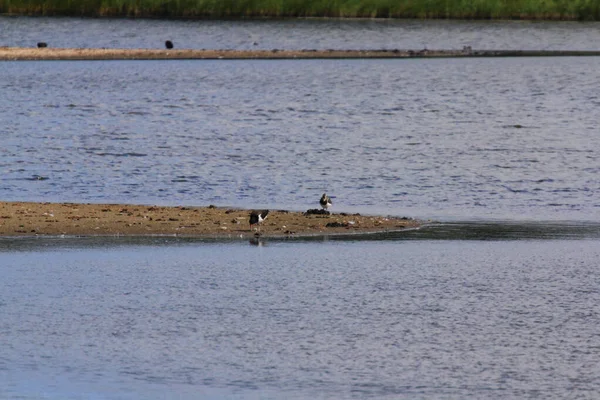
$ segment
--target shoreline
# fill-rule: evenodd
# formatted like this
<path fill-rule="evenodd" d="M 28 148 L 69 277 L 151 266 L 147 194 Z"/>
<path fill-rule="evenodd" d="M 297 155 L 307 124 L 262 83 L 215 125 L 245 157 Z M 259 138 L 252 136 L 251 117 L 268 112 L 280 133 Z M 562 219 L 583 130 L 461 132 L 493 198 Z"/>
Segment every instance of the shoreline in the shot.
<path fill-rule="evenodd" d="M 352 19 L 375 20 L 472 20 L 491 21 L 506 20 L 529 21 L 560 21 L 595 22 L 600 20 L 600 15 L 594 4 L 557 4 L 534 1 L 530 2 L 519 0 L 510 4 L 492 4 L 484 2 L 477 4 L 420 4 L 408 1 L 379 0 L 375 2 L 364 1 L 360 4 L 329 4 L 321 2 L 307 1 L 304 5 L 282 4 L 261 0 L 248 4 L 243 3 L 223 5 L 206 0 L 197 0 L 192 4 L 172 4 L 166 8 L 160 3 L 142 5 L 138 2 L 126 0 L 117 5 L 110 1 L 103 5 L 90 3 L 68 5 L 56 0 L 45 1 L 35 0 L 13 0 L 12 4 L 0 4 L 0 17 L 49 17 L 133 19 L 174 20 L 231 20 L 328 19 L 345 20 Z"/>
<path fill-rule="evenodd" d="M 222 59 L 231 60 L 316 59 L 380 59 L 417 58 L 445 58 L 486 57 L 562 57 L 585 56 L 600 56 L 600 51 L 540 50 L 477 50 L 466 47 L 461 50 L 431 50 L 427 49 L 413 50 L 388 49 L 360 50 L 282 50 L 278 49 L 268 50 L 234 50 L 180 49 L 130 49 L 86 48 L 50 48 L 0 47 L 0 61 L 74 60 L 218 60 Z"/>
<path fill-rule="evenodd" d="M 210 206 L 204 207 L 190 207 L 176 206 L 170 207 L 146 205 L 116 204 L 47 203 L 39 202 L 0 202 L 0 237 L 75 236 L 175 236 L 205 238 L 235 238 L 248 239 L 258 236 L 264 238 L 321 236 L 381 233 L 421 227 L 423 222 L 407 218 L 375 216 L 341 213 L 333 213 L 329 215 L 305 215 L 305 213 L 283 210 L 271 210 L 267 218 L 260 226 L 260 235 L 256 235 L 256 229 L 249 226 L 249 215 L 251 210 Z"/>

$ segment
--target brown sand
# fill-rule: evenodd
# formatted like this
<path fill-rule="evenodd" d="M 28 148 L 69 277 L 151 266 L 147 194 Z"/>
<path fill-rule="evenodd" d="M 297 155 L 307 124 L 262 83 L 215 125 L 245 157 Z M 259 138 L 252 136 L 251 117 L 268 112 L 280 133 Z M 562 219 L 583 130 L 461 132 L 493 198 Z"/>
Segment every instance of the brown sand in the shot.
<path fill-rule="evenodd" d="M 237 237 L 246 238 L 254 236 L 256 231 L 249 227 L 249 210 L 208 207 L 167 207 L 140 205 L 52 203 L 10 202 L 0 202 L 0 236 L 71 235 L 83 236 L 110 235 L 174 235 L 204 237 Z M 394 231 L 420 226 L 421 222 L 410 219 L 386 217 L 334 214 L 329 216 L 313 215 L 304 215 L 300 212 L 294 212 L 271 210 L 267 218 L 260 227 L 261 235 L 265 237 L 343 234 Z M 344 225 L 340 227 L 326 227 L 327 223 L 337 223 Z"/>
<path fill-rule="evenodd" d="M 0 60 L 120 60 L 135 59 L 139 60 L 150 59 L 297 59 L 320 58 L 393 58 L 430 55 L 429 56 L 455 55 L 464 53 L 459 51 L 432 51 L 422 52 L 391 50 L 261 50 L 206 50 L 184 49 L 106 49 L 96 48 L 92 49 L 74 48 L 30 48 L 0 47 Z"/>
<path fill-rule="evenodd" d="M 252 50 L 248 51 L 236 50 L 153 49 L 112 49 L 96 48 L 92 49 L 76 48 L 36 48 L 0 47 L 0 61 L 15 60 L 133 60 L 168 59 L 268 59 L 365 58 L 428 58 L 451 57 L 504 57 L 533 56 L 600 56 L 600 51 L 534 51 L 512 50 L 474 50 L 467 48 L 460 50 L 429 50 L 425 49 L 415 50 L 286 50 Z"/>

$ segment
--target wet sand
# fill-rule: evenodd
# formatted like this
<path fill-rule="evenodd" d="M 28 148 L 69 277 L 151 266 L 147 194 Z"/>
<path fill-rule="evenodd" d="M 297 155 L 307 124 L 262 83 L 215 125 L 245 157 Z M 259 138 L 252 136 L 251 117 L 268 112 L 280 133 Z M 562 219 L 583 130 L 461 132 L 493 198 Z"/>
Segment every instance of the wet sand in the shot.
<path fill-rule="evenodd" d="M 600 56 L 600 51 L 538 51 L 516 50 L 477 50 L 466 48 L 459 50 L 430 50 L 426 49 L 412 50 L 387 49 L 377 50 L 253 50 L 248 51 L 238 50 L 153 49 L 111 49 L 97 48 L 93 49 L 73 48 L 38 48 L 0 47 L 0 61 L 49 60 L 141 60 L 172 59 L 330 59 L 353 58 L 432 58 L 455 57 L 524 57 L 547 56 Z"/>
<path fill-rule="evenodd" d="M 256 235 L 256 228 L 249 228 L 249 210 L 214 207 L 168 207 L 140 205 L 52 203 L 14 202 L 0 202 L 0 236 L 72 235 L 79 236 L 110 236 L 125 235 L 136 236 L 159 235 L 175 235 L 195 237 L 215 237 L 248 238 Z M 318 215 L 305 215 L 301 212 L 290 212 L 282 210 L 271 210 L 267 218 L 260 226 L 260 234 L 264 237 L 270 237 L 345 234 L 394 231 L 421 226 L 421 222 L 412 219 L 337 213 L 328 216 Z"/>

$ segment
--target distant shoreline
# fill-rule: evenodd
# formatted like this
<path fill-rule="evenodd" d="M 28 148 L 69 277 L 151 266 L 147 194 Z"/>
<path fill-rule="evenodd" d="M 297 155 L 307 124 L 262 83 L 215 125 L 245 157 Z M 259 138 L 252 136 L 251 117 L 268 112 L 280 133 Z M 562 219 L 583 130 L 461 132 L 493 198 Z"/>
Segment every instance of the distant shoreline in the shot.
<path fill-rule="evenodd" d="M 292 1 L 255 0 L 249 1 L 221 0 L 197 0 L 175 1 L 147 0 L 142 2 L 133 0 L 114 0 L 79 2 L 66 2 L 62 0 L 13 0 L 0 2 L 0 15 L 39 16 L 113 17 L 169 19 L 182 18 L 192 19 L 271 18 L 319 18 L 422 19 L 539 20 L 600 20 L 600 11 L 597 0 L 575 0 L 565 1 L 523 0 L 499 1 L 494 0 L 429 2 L 414 0 L 342 0 L 332 1 L 314 0 Z"/>
<path fill-rule="evenodd" d="M 250 210 L 210 206 L 204 207 L 171 207 L 123 204 L 92 204 L 25 202 L 0 202 L 0 237 L 64 236 L 154 236 L 161 235 L 193 237 L 244 238 L 253 238 L 256 234 L 256 228 L 248 226 Z M 260 228 L 261 237 L 296 237 L 340 235 L 397 231 L 423 226 L 421 221 L 397 217 L 367 216 L 357 214 L 335 213 L 328 215 L 305 215 L 305 213 L 282 210 L 271 210 Z"/>
<path fill-rule="evenodd" d="M 431 50 L 427 49 L 413 50 L 388 49 L 372 50 L 239 50 L 171 49 L 120 49 L 98 48 L 51 48 L 0 47 L 0 61 L 64 60 L 175 60 L 194 59 L 201 60 L 272 59 L 361 59 L 427 58 L 495 57 L 549 57 L 582 56 L 600 56 L 600 51 L 539 50 L 478 50 L 467 48 L 460 50 Z"/>

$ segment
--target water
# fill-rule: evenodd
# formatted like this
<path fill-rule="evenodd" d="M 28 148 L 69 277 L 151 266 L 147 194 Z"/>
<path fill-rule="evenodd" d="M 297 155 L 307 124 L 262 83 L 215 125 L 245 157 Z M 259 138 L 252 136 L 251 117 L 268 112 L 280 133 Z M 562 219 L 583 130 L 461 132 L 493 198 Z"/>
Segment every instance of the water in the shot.
<path fill-rule="evenodd" d="M 3 350 L 0 359 L 1 398 L 47 399 L 82 398 L 122 399 L 201 398 L 408 398 L 449 399 L 474 398 L 594 398 L 600 391 L 597 367 L 599 282 L 597 240 L 460 241 L 351 241 L 269 242 L 258 248 L 242 242 L 209 243 L 178 241 L 112 244 L 62 240 L 47 249 L 31 240 L 26 249 L 0 246 L 0 346 Z"/>
<path fill-rule="evenodd" d="M 522 58 L 423 60 L 190 61 L 30 62 L 3 62 L 0 67 L 3 79 L 0 83 L 0 134 L 3 138 L 0 160 L 0 197 L 6 200 L 41 200 L 192 205 L 222 205 L 300 209 L 313 206 L 324 191 L 334 195 L 335 210 L 448 219 L 473 218 L 598 221 L 599 138 L 596 131 L 600 108 L 595 84 L 597 58 L 585 58 Z"/>
<path fill-rule="evenodd" d="M 0 200 L 146 203 L 166 205 L 225 205 L 297 209 L 313 208 L 324 190 L 335 197 L 333 210 L 437 219 L 441 222 L 414 231 L 342 238 L 239 242 L 175 238 L 0 238 L 0 399 L 386 398 L 426 399 L 595 398 L 600 392 L 597 368 L 599 219 L 597 58 L 401 60 L 0 62 Z M 0 18 L 0 44 L 28 46 L 43 39 L 58 47 L 157 47 L 167 35 L 183 48 L 462 48 L 597 49 L 597 24 L 370 21 L 314 21 L 222 22 Z"/>
<path fill-rule="evenodd" d="M 96 19 L 29 17 L 9 18 L 0 16 L 0 46 L 14 46 L 31 47 L 41 40 L 47 42 L 50 47 L 163 48 L 166 39 L 172 40 L 177 48 L 210 49 L 387 49 L 461 49 L 465 46 L 470 46 L 474 49 L 586 50 L 597 50 L 600 37 L 599 22 L 457 21 L 386 20 L 285 20 L 177 21 L 120 19 Z"/>

